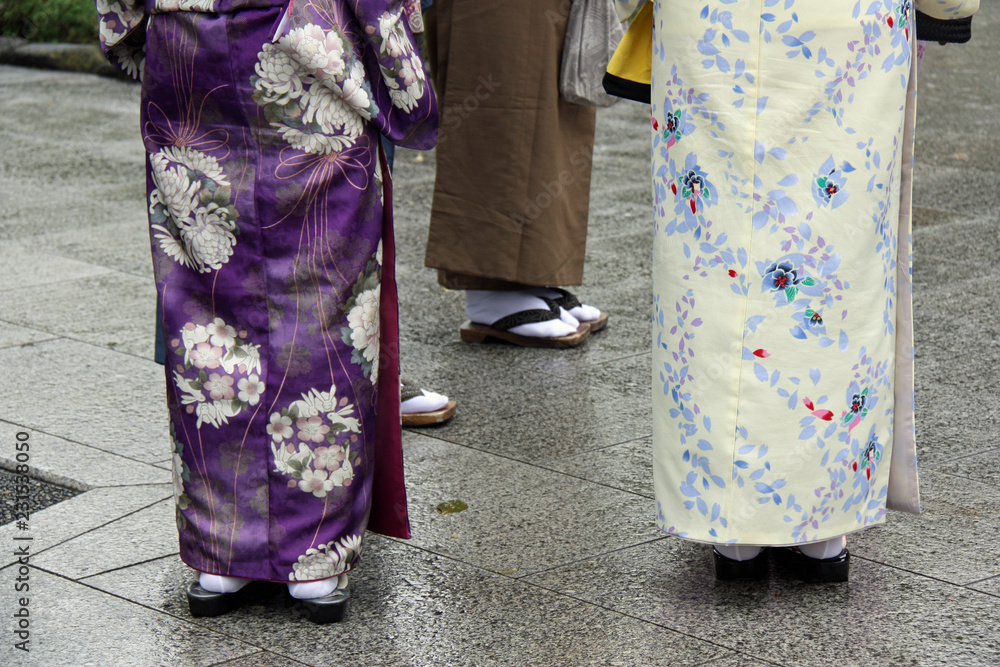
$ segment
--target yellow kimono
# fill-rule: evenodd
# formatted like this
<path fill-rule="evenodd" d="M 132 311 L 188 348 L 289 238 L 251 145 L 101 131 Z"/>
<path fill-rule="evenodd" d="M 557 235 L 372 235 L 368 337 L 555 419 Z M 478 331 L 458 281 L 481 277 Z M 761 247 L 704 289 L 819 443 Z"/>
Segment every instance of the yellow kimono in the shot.
<path fill-rule="evenodd" d="M 668 533 L 705 543 L 783 545 L 828 539 L 883 522 L 887 508 L 919 512 L 914 435 L 911 304 L 910 182 L 915 92 L 914 9 L 908 0 L 697 0 L 658 0 L 653 7 L 651 120 L 654 209 L 654 301 L 653 336 L 654 472 L 658 524 Z M 977 10 L 979 0 L 917 1 L 919 10 L 937 19 L 962 19 Z M 617 0 L 623 20 L 645 4 L 641 0 Z"/>

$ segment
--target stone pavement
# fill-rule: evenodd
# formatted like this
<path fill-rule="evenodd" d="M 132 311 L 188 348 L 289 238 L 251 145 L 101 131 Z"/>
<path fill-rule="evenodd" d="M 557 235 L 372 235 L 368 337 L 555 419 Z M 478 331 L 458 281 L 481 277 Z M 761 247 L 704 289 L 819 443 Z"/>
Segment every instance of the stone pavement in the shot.
<path fill-rule="evenodd" d="M 0 663 L 7 665 L 605 665 L 1000 665 L 1000 398 L 1000 267 L 1000 122 L 996 46 L 1000 41 L 1000 2 L 988 0 L 975 22 L 976 40 L 965 47 L 930 47 L 921 82 L 914 233 L 918 419 L 924 513 L 918 517 L 891 513 L 887 524 L 850 538 L 854 567 L 849 584 L 810 586 L 775 578 L 764 584 L 718 584 L 707 548 L 662 535 L 654 526 L 650 465 L 650 240 L 647 117 L 640 106 L 623 103 L 599 114 L 586 284 L 578 292 L 611 313 L 611 325 L 577 350 L 556 351 L 462 344 L 456 332 L 462 316 L 460 293 L 443 292 L 421 262 L 433 179 L 433 154 L 398 151 L 396 179 L 403 364 L 407 375 L 460 401 L 459 413 L 450 424 L 404 434 L 414 538 L 404 542 L 370 535 L 361 567 L 352 580 L 352 606 L 343 625 L 314 627 L 280 601 L 216 619 L 190 618 L 182 591 L 190 576 L 176 554 L 162 370 L 152 362 L 154 299 L 146 229 L 137 86 L 94 76 L 0 66 L 0 466 L 14 465 L 16 433 L 27 432 L 34 476 L 86 491 L 31 516 L 29 532 L 0 526 Z M 14 650 L 13 618 L 17 603 L 14 545 L 30 544 L 30 655 Z M 436 518 L 436 504 L 458 498 L 470 509 Z"/>

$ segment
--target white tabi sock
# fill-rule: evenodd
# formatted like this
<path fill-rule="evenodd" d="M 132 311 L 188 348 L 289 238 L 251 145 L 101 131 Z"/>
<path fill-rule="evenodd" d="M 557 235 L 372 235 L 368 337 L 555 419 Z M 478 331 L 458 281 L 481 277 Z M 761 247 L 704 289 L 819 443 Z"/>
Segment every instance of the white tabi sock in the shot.
<path fill-rule="evenodd" d="M 446 407 L 449 401 L 448 396 L 421 389 L 422 395 L 416 396 L 401 402 L 400 407 L 401 414 L 411 414 L 418 413 L 435 412 Z"/>
<path fill-rule="evenodd" d="M 575 319 L 580 322 L 589 322 L 599 320 L 601 313 L 599 309 L 586 304 L 582 304 L 579 306 L 569 309 L 568 313 Z M 561 297 L 562 295 L 554 290 L 548 288 L 541 287 L 530 290 L 534 295 L 551 299 L 556 299 Z"/>
<path fill-rule="evenodd" d="M 745 561 L 750 560 L 762 552 L 762 547 L 757 545 L 717 545 L 713 546 L 721 555 L 731 560 L 740 561 Z"/>
<path fill-rule="evenodd" d="M 846 547 L 846 536 L 840 536 L 831 539 L 803 544 L 798 546 L 800 552 L 808 557 L 816 559 L 827 559 L 837 557 L 843 552 Z"/>
<path fill-rule="evenodd" d="M 251 582 L 251 579 L 210 574 L 206 573 L 200 573 L 199 580 L 199 585 L 207 591 L 217 593 L 233 593 L 238 591 Z"/>
<path fill-rule="evenodd" d="M 291 597 L 298 599 L 314 599 L 327 596 L 339 587 L 346 587 L 347 583 L 347 575 L 343 574 L 338 577 L 336 576 L 325 579 L 307 582 L 291 583 L 288 584 L 288 590 Z M 343 584 L 339 586 L 337 585 L 343 577 Z"/>
<path fill-rule="evenodd" d="M 489 325 L 500 319 L 524 310 L 548 310 L 548 304 L 540 298 L 525 291 L 496 291 L 466 290 L 465 295 L 465 312 L 472 322 Z M 519 325 L 508 330 L 512 333 L 525 336 L 548 338 L 567 336 L 576 332 L 580 323 L 564 309 L 560 309 L 560 318 L 542 322 Z"/>

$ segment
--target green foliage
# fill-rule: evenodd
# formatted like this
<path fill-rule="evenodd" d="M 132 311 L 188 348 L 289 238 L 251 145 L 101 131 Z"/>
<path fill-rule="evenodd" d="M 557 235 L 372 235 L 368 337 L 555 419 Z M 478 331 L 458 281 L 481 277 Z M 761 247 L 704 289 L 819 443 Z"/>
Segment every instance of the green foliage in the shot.
<path fill-rule="evenodd" d="M 94 0 L 0 0 L 0 35 L 22 37 L 34 42 L 98 43 L 97 18 Z"/>

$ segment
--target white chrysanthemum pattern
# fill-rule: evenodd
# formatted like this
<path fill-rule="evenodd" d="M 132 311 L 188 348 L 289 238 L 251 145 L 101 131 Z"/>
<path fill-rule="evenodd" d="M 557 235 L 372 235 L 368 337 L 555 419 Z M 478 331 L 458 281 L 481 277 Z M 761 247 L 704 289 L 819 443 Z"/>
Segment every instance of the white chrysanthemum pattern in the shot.
<path fill-rule="evenodd" d="M 364 373 L 373 384 L 377 383 L 379 374 L 380 334 L 380 288 L 382 253 L 381 240 L 352 288 L 353 296 L 345 304 L 344 311 L 347 317 L 347 325 L 341 328 L 342 340 L 353 347 L 352 362 L 360 364 Z"/>
<path fill-rule="evenodd" d="M 362 548 L 362 539 L 360 535 L 348 535 L 337 541 L 333 541 L 320 545 L 317 549 L 309 548 L 292 566 L 293 570 L 289 575 L 289 581 L 312 581 L 337 576 L 351 569 L 360 557 Z"/>
<path fill-rule="evenodd" d="M 189 147 L 168 146 L 150 155 L 149 159 L 154 187 L 149 196 L 149 211 L 152 230 L 160 250 L 180 264 L 202 273 L 220 269 L 232 256 L 236 240 L 237 227 L 235 220 L 238 214 L 231 202 L 230 184 L 217 160 L 213 157 Z"/>
<path fill-rule="evenodd" d="M 309 154 L 324 155 L 340 152 L 354 145 L 363 133 L 365 120 L 369 120 L 378 111 L 364 76 L 364 68 L 354 55 L 345 36 L 335 29 L 325 30 L 316 24 L 309 24 L 292 30 L 275 44 L 265 44 L 259 53 L 254 76 L 250 79 L 255 89 L 254 98 L 263 107 L 270 124 L 290 146 Z"/>

